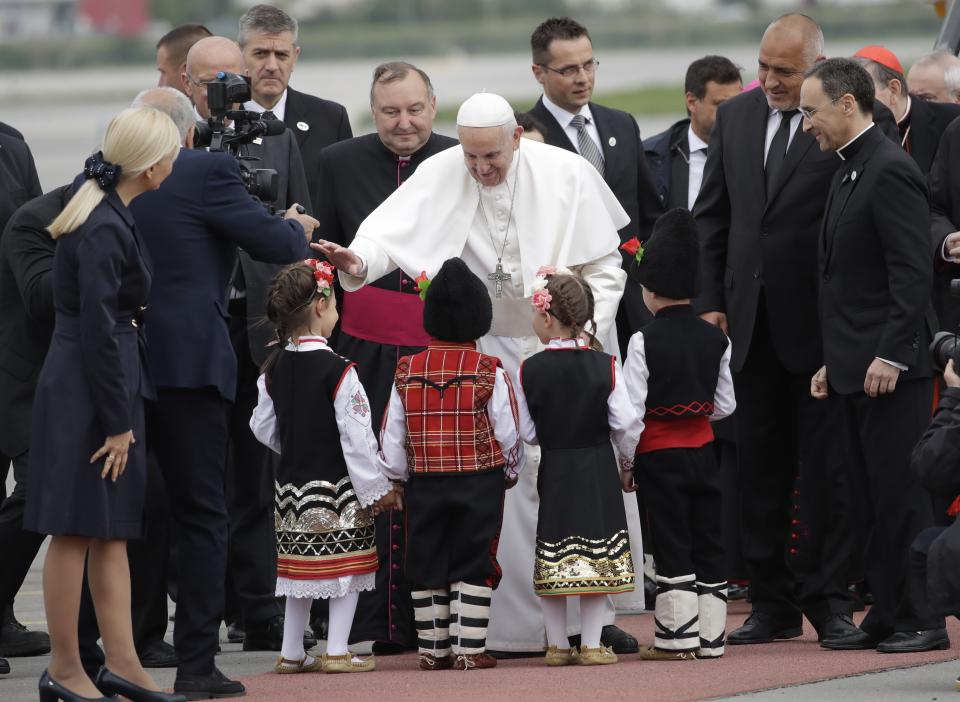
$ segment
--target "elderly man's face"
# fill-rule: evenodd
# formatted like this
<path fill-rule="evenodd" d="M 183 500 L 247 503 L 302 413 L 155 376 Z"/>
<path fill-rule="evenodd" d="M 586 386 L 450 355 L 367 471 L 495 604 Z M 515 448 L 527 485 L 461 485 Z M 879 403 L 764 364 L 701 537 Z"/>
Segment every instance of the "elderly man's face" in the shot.
<path fill-rule="evenodd" d="M 378 135 L 385 146 L 396 155 L 406 156 L 414 153 L 422 147 L 430 137 L 436 112 L 436 98 L 429 98 L 426 84 L 417 72 L 411 70 L 401 79 L 384 84 L 376 84 L 373 89 L 371 110 Z"/>
<path fill-rule="evenodd" d="M 241 59 L 228 60 L 202 56 L 192 63 L 188 63 L 182 76 L 188 97 L 190 97 L 201 117 L 205 119 L 211 117 L 207 99 L 207 83 L 214 81 L 219 71 L 226 71 L 243 75 L 246 71 Z"/>
<path fill-rule="evenodd" d="M 952 103 L 956 101 L 946 87 L 943 67 L 935 63 L 911 67 L 908 73 L 907 82 L 911 95 L 921 100 L 933 102 Z"/>
<path fill-rule="evenodd" d="M 522 128 L 518 127 L 509 134 L 503 126 L 478 128 L 468 127 L 458 127 L 458 134 L 463 151 L 466 168 L 474 179 L 483 186 L 497 186 L 505 180 L 515 151 L 519 146 Z"/>
<path fill-rule="evenodd" d="M 244 61 L 251 77 L 251 91 L 253 99 L 262 105 L 272 107 L 285 91 L 301 49 L 294 45 L 292 32 L 287 31 L 271 34 L 251 30 L 247 35 L 247 41 L 243 50 Z"/>

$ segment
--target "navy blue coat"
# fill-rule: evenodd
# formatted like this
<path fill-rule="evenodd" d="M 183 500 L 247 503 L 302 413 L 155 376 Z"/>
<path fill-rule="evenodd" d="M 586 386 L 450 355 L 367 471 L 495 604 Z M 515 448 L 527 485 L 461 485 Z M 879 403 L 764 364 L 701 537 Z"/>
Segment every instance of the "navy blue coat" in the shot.
<path fill-rule="evenodd" d="M 150 396 L 150 384 L 144 369 L 139 314 L 150 290 L 151 270 L 148 252 L 135 231 L 133 216 L 112 190 L 81 227 L 59 239 L 54 257 L 53 278 L 55 322 L 51 345 L 38 380 L 33 409 L 30 465 L 24 528 L 42 533 L 126 539 L 140 536 L 146 483 L 143 398 Z M 91 466 L 88 459 L 102 444 L 105 438 L 132 430 L 138 443 L 131 445 L 126 471 L 116 482 L 100 479 L 104 458 Z"/>
<path fill-rule="evenodd" d="M 154 383 L 157 387 L 192 388 L 216 387 L 225 400 L 235 399 L 237 363 L 228 328 L 227 290 L 239 246 L 257 260 L 274 263 L 290 263 L 310 255 L 300 223 L 271 215 L 245 191 L 236 162 L 227 154 L 182 149 L 172 172 L 157 191 L 145 193 L 130 205 L 140 233 L 151 252 L 154 268 L 153 286 L 145 315 L 148 338 L 148 361 Z"/>

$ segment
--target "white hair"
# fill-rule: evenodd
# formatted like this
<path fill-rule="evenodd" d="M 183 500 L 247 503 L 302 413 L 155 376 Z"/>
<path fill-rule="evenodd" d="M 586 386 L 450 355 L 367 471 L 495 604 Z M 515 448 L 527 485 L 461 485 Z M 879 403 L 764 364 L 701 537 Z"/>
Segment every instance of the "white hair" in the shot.
<path fill-rule="evenodd" d="M 178 90 L 170 87 L 160 87 L 143 90 L 139 93 L 132 103 L 132 107 L 140 107 L 145 106 L 154 108 L 169 116 L 173 121 L 179 133 L 181 144 L 185 144 L 187 136 L 192 128 L 194 128 L 196 118 L 192 104 L 187 96 Z"/>

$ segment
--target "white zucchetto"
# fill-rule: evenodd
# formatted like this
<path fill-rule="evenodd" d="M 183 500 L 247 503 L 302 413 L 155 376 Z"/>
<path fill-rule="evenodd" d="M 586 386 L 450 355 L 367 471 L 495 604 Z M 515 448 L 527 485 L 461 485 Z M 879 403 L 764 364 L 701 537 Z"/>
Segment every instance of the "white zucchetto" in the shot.
<path fill-rule="evenodd" d="M 456 122 L 458 126 L 480 128 L 502 126 L 514 119 L 514 111 L 508 102 L 501 96 L 491 93 L 476 93 L 465 101 L 459 109 Z"/>

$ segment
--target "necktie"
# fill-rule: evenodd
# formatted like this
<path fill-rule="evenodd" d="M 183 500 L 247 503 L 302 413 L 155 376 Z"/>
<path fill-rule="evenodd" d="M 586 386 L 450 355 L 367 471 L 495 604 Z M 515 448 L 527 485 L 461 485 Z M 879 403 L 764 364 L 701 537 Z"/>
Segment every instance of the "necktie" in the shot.
<path fill-rule="evenodd" d="M 771 143 L 767 156 L 765 170 L 766 189 L 768 194 L 784 161 L 789 141 L 791 120 L 798 110 L 781 111 L 781 119 L 779 127 Z"/>
<path fill-rule="evenodd" d="M 274 113 L 270 110 L 266 110 L 261 114 L 261 119 L 266 120 L 278 120 Z"/>
<path fill-rule="evenodd" d="M 571 121 L 571 125 L 576 128 L 578 136 L 578 145 L 580 154 L 590 162 L 598 171 L 603 177 L 604 173 L 604 159 L 601 151 L 587 132 L 586 127 L 586 121 L 584 115 L 578 114 Z"/>

